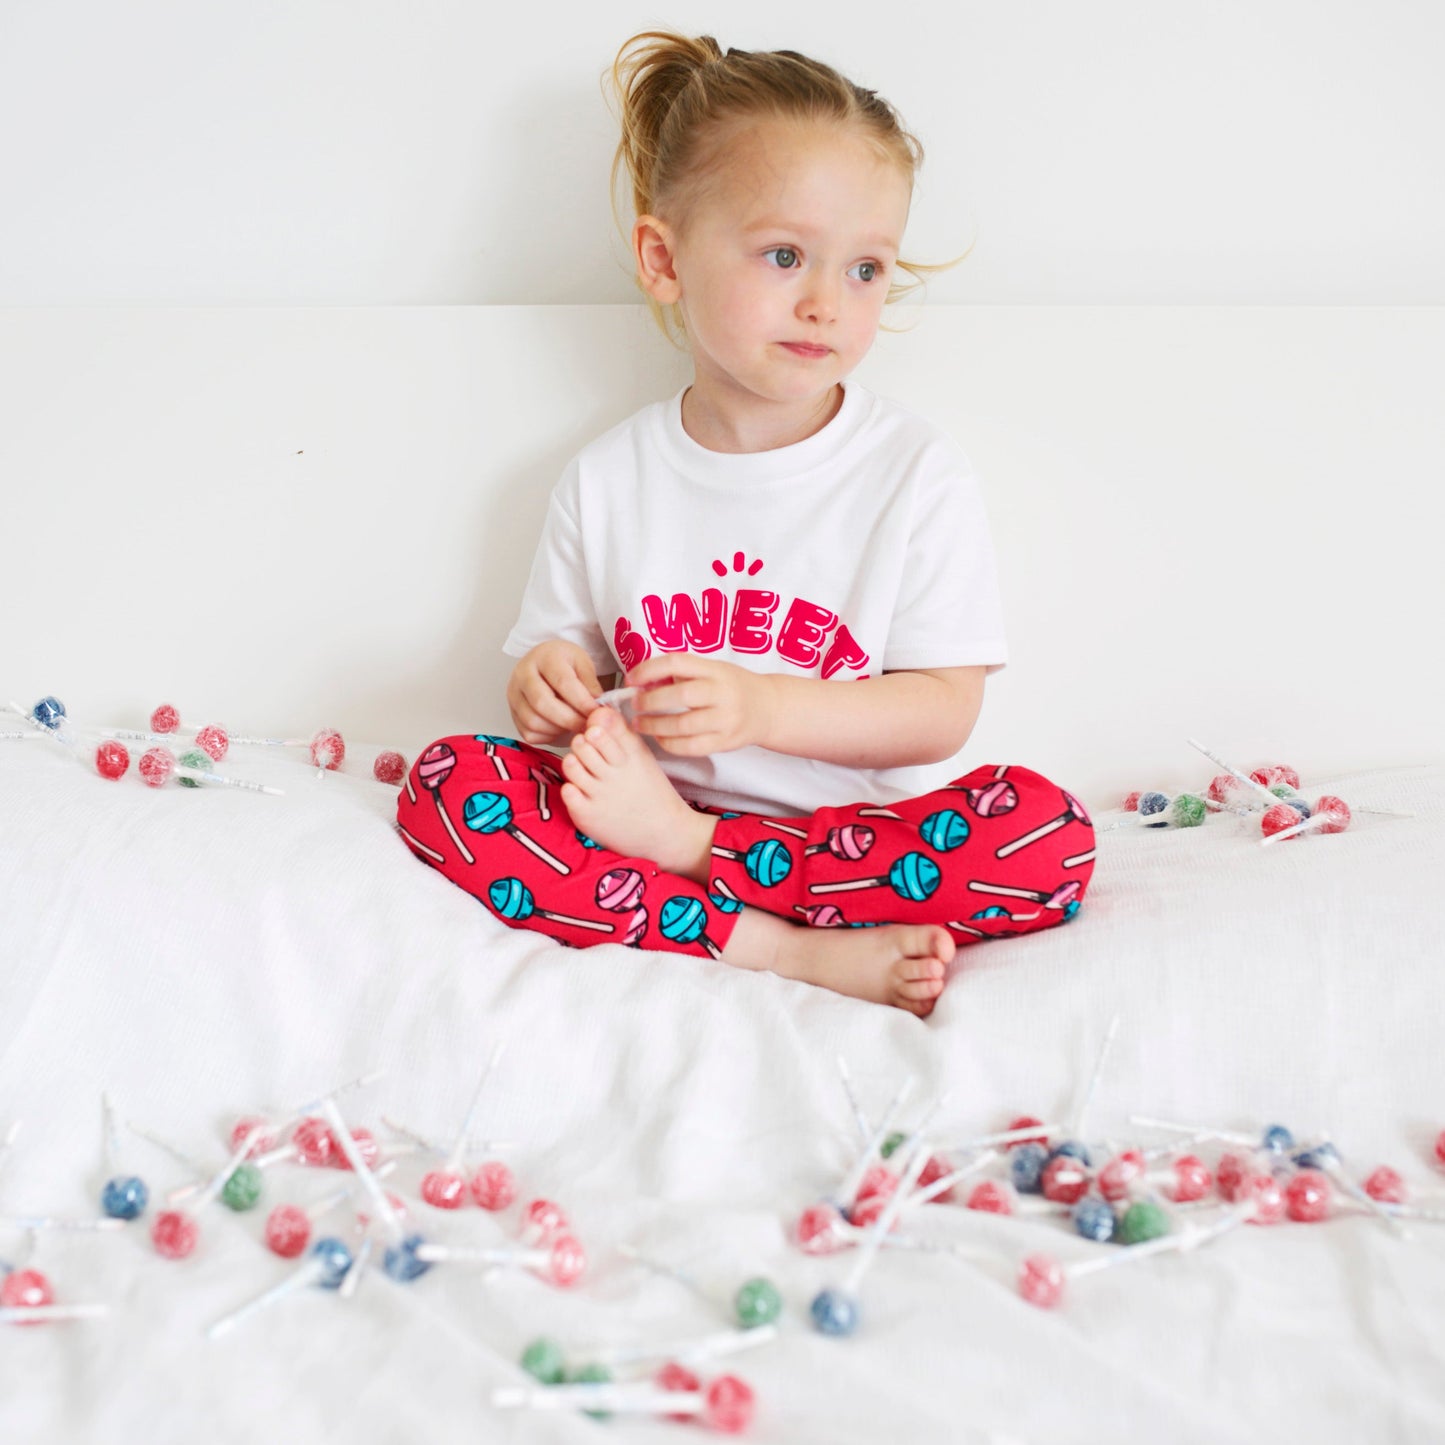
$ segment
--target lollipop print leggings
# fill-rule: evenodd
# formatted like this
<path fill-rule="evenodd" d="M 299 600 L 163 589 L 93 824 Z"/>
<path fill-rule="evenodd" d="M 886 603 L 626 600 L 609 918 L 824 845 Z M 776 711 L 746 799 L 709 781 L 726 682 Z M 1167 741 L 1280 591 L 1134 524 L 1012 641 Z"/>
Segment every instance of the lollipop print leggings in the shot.
<path fill-rule="evenodd" d="M 1085 810 L 1071 795 L 1037 773 L 1019 766 L 982 766 L 932 793 L 885 807 L 863 804 L 821 809 L 809 817 L 769 817 L 705 809 L 718 816 L 708 886 L 663 871 L 647 859 L 614 854 L 575 828 L 560 800 L 561 775 L 555 755 L 508 738 L 465 734 L 439 740 L 421 754 L 403 782 L 398 804 L 398 829 L 410 848 L 513 927 L 535 929 L 573 947 L 608 942 L 718 958 L 743 907 L 756 907 L 810 927 L 857 927 L 891 923 L 942 923 L 960 945 L 1033 932 L 1063 923 L 1077 914 L 1094 867 L 1094 831 Z"/>

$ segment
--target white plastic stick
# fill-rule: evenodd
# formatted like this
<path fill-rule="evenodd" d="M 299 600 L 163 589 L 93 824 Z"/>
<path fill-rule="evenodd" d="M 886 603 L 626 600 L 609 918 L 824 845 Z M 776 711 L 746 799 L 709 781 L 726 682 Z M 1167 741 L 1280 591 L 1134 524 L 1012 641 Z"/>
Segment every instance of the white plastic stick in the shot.
<path fill-rule="evenodd" d="M 1121 1015 L 1116 1012 L 1109 1023 L 1104 1040 L 1099 1052 L 1093 1072 L 1079 1098 L 1071 1122 L 1070 1137 L 1081 1140 L 1084 1119 L 1102 1075 L 1120 1023 Z"/>
<path fill-rule="evenodd" d="M 504 1051 L 505 1040 L 496 1044 L 482 1072 L 453 1146 L 443 1166 L 445 1172 L 455 1174 L 459 1169 L 468 1138 L 485 1086 Z"/>
<path fill-rule="evenodd" d="M 333 1099 L 328 1097 L 320 1106 L 353 1170 L 370 1197 L 389 1239 L 393 1245 L 399 1245 L 406 1235 L 401 1222 L 373 1174 L 364 1161 Z"/>

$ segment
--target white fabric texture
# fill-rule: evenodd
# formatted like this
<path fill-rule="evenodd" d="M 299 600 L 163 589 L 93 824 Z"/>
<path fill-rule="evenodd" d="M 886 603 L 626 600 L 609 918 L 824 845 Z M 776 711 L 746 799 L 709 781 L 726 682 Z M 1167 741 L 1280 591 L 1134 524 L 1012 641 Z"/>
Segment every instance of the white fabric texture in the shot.
<path fill-rule="evenodd" d="M 1328 1127 L 1351 1170 L 1393 1163 L 1420 1193 L 1443 1187 L 1430 1147 L 1445 1118 L 1438 904 L 1445 859 L 1445 769 L 1399 769 L 1305 783 L 1410 819 L 1359 813 L 1350 832 L 1261 848 L 1245 826 L 1218 817 L 1196 831 L 1103 831 L 1090 899 L 1075 922 L 1044 934 L 967 949 L 929 1021 L 713 961 L 602 946 L 579 952 L 509 928 L 410 854 L 392 829 L 395 792 L 369 779 L 370 751 L 353 743 L 345 772 L 319 777 L 301 762 L 233 749 L 226 771 L 285 787 L 284 798 L 101 781 L 42 743 L 0 743 L 0 1124 L 25 1123 L 0 1177 L 0 1213 L 94 1214 L 101 1177 L 99 1096 L 213 1167 L 236 1115 L 284 1108 L 375 1067 L 387 1076 L 343 1101 L 347 1119 L 385 1134 L 382 1113 L 449 1140 L 493 1045 L 508 1044 L 475 1124 L 479 1136 L 510 1139 L 523 1199 L 544 1194 L 564 1205 L 592 1258 L 589 1276 L 567 1293 L 526 1275 L 440 1267 L 407 1287 L 370 1273 L 351 1302 L 309 1288 L 213 1342 L 204 1327 L 291 1270 L 259 1243 L 265 1210 L 278 1199 L 313 1200 L 343 1176 L 281 1168 L 254 1213 L 208 1212 L 195 1256 L 164 1262 L 137 1225 L 116 1236 L 42 1235 L 35 1258 L 63 1299 L 109 1301 L 111 1320 L 0 1334 L 0 1439 L 10 1442 L 193 1441 L 681 1441 L 674 1423 L 501 1414 L 488 1403 L 492 1387 L 519 1382 L 522 1347 L 544 1332 L 568 1347 L 708 1333 L 722 1317 L 679 1285 L 626 1263 L 615 1247 L 627 1241 L 685 1268 L 722 1301 L 748 1276 L 772 1277 L 787 1302 L 779 1340 L 730 1363 L 757 1390 L 756 1445 L 932 1440 L 1094 1445 L 1102 1439 L 1222 1445 L 1279 1439 L 1424 1445 L 1445 1438 L 1445 1233 L 1425 1224 L 1404 1244 L 1366 1217 L 1240 1231 L 1195 1254 L 1142 1261 L 1078 1282 L 1060 1311 L 1040 1313 L 1014 1292 L 1017 1261 L 1039 1247 L 1072 1261 L 1099 1250 L 1052 1224 L 929 1205 L 910 1232 L 967 1247 L 974 1258 L 885 1251 L 862 1284 L 859 1332 L 833 1341 L 808 1327 L 807 1301 L 846 1274 L 851 1256 L 813 1260 L 787 1242 L 789 1222 L 844 1173 L 856 1139 L 834 1066 L 845 1055 L 864 1109 L 876 1117 L 905 1074 L 918 1076 L 911 1118 L 947 1090 L 936 1133 L 951 1140 L 1002 1127 L 1016 1114 L 1068 1115 L 1114 1014 L 1122 1021 L 1084 1131 L 1092 1140 L 1140 1138 L 1131 1111 L 1250 1129 L 1278 1119 L 1302 1134 Z M 515 1232 L 519 1211 L 446 1213 L 412 1203 L 414 1223 L 433 1240 L 496 1242 Z M 161 1192 L 186 1174 L 148 1143 L 126 1139 L 125 1158 Z M 392 1184 L 414 1199 L 421 1161 L 401 1166 Z M 21 1240 L 0 1226 L 0 1257 Z"/>
<path fill-rule="evenodd" d="M 729 454 L 707 450 L 687 435 L 680 418 L 685 387 L 668 400 L 647 406 L 582 449 L 568 464 L 555 489 L 517 621 L 503 648 L 517 658 L 544 640 L 561 637 L 584 648 L 601 678 L 658 653 L 690 651 L 764 672 L 846 681 L 896 670 L 983 665 L 996 672 L 1007 658 L 999 588 L 983 498 L 970 463 L 954 441 L 925 419 L 849 380 L 838 412 L 820 431 L 799 443 L 759 453 Z M 694 801 L 767 814 L 795 814 L 856 801 L 884 803 L 915 795 L 954 776 L 945 769 L 925 779 L 917 768 L 858 769 L 781 755 L 755 746 L 704 758 L 681 758 L 653 749 L 678 789 Z"/>

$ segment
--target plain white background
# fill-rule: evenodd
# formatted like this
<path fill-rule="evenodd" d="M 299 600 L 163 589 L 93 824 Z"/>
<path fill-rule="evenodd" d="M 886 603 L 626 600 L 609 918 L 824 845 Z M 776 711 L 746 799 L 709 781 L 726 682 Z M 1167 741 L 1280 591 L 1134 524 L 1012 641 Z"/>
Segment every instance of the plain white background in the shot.
<path fill-rule="evenodd" d="M 0 304 L 534 304 L 623 302 L 635 297 L 609 212 L 606 180 L 615 135 L 598 80 L 626 36 L 662 24 L 743 49 L 795 48 L 818 56 L 894 102 L 927 149 L 909 234 L 914 257 L 941 261 L 973 247 L 969 261 L 933 284 L 931 299 L 955 304 L 1445 304 L 1445 8 L 1426 0 L 1044 0 L 875 3 L 871 0 L 751 0 L 658 7 L 607 0 L 512 5 L 465 0 L 126 0 L 0 0 Z"/>

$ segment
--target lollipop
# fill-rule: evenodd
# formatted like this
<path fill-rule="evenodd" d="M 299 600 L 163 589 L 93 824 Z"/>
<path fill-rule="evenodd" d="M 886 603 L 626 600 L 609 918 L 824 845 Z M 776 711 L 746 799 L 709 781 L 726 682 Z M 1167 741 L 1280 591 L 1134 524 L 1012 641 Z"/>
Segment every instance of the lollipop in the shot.
<path fill-rule="evenodd" d="M 711 849 L 712 855 L 743 862 L 748 876 L 765 888 L 775 887 L 790 875 L 792 868 L 792 856 L 786 845 L 775 839 L 765 839 L 753 844 L 745 852 L 716 846 Z"/>
<path fill-rule="evenodd" d="M 475 864 L 475 859 L 457 832 L 442 802 L 439 790 L 450 776 L 456 765 L 456 755 L 454 750 L 440 741 L 427 748 L 420 757 L 417 767 L 417 779 L 432 795 L 439 815 L 449 835 L 468 865 Z"/>
<path fill-rule="evenodd" d="M 0 1261 L 0 1267 L 5 1271 L 5 1278 L 0 1283 L 0 1307 L 7 1309 L 33 1309 L 52 1305 L 54 1301 L 53 1289 L 47 1276 L 37 1270 L 26 1268 L 16 1268 Z"/>
<path fill-rule="evenodd" d="M 705 1389 L 683 1390 L 649 1384 L 617 1384 L 606 1381 L 533 1387 L 502 1387 L 492 1390 L 491 1401 L 498 1408 L 581 1409 L 593 1414 L 601 1412 L 658 1414 L 695 1417 L 722 1433 L 741 1433 L 750 1422 L 755 1408 L 753 1392 L 745 1382 L 732 1375 L 717 1376 Z"/>
<path fill-rule="evenodd" d="M 467 1182 L 461 1171 L 461 1163 L 469 1135 L 484 1088 L 505 1047 L 505 1043 L 498 1043 L 494 1048 L 481 1073 L 453 1145 L 441 1169 L 426 1173 L 421 1184 L 421 1193 L 424 1200 L 435 1207 L 455 1209 L 463 1203 L 467 1194 Z M 515 884 L 519 880 L 502 880 Z"/>
<path fill-rule="evenodd" d="M 1017 805 L 1018 795 L 1012 784 L 1006 781 L 998 780 L 990 784 L 965 790 L 965 796 L 969 805 L 978 816 L 986 818 L 1002 815 L 1012 811 Z"/>
<path fill-rule="evenodd" d="M 722 950 L 704 931 L 707 925 L 707 908 L 697 899 L 683 894 L 666 899 L 660 910 L 658 926 L 664 937 L 674 942 L 689 943 L 699 941 L 714 959 L 722 959 Z"/>
<path fill-rule="evenodd" d="M 917 852 L 908 852 L 896 859 L 885 876 L 831 883 L 809 885 L 810 894 L 828 894 L 887 885 L 902 898 L 916 902 L 926 901 L 937 889 L 942 878 L 938 865 L 925 855 Z"/>
<path fill-rule="evenodd" d="M 327 1237 L 317 1241 L 311 1248 L 311 1257 L 291 1275 L 251 1302 L 211 1325 L 207 1332 L 209 1338 L 215 1339 L 232 1329 L 248 1316 L 299 1288 L 314 1285 L 329 1289 L 339 1289 L 353 1262 L 351 1252 L 339 1238 Z"/>
<path fill-rule="evenodd" d="M 612 935 L 615 931 L 615 925 L 595 920 L 583 919 L 536 908 L 533 893 L 517 877 L 496 879 L 489 887 L 488 896 L 493 908 L 506 919 L 520 921 L 535 917 Z"/>
<path fill-rule="evenodd" d="M 106 1216 L 127 1221 L 137 1218 L 146 1208 L 149 1198 L 148 1188 L 140 1177 L 122 1171 L 118 1165 L 119 1147 L 113 1110 L 109 1095 L 102 1095 L 103 1156 L 106 1181 L 102 1189 L 101 1206 Z"/>
<path fill-rule="evenodd" d="M 118 780 L 128 769 L 130 761 L 129 751 L 120 743 L 112 740 L 103 742 L 96 748 L 95 759 L 96 770 L 102 777 L 112 780 Z"/>
<path fill-rule="evenodd" d="M 847 861 L 859 861 L 867 856 L 876 838 L 875 830 L 866 825 L 848 824 L 829 828 L 826 841 L 810 845 L 803 849 L 804 856 L 828 853 L 837 858 Z"/>
<path fill-rule="evenodd" d="M 725 1305 L 689 1275 L 673 1266 L 653 1258 L 632 1246 L 624 1244 L 617 1247 L 625 1257 L 656 1273 L 676 1280 L 725 1318 L 731 1318 L 746 1331 L 772 1324 L 781 1312 L 782 1300 L 775 1285 L 764 1277 L 754 1277 L 744 1282 L 733 1295 L 730 1305 Z"/>
<path fill-rule="evenodd" d="M 477 1263 L 495 1267 L 524 1268 L 561 1287 L 569 1287 L 577 1282 L 586 1269 L 586 1254 L 580 1242 L 570 1234 L 558 1234 L 544 1248 L 480 1247 L 419 1243 L 414 1251 L 415 1258 L 427 1265 L 446 1262 Z"/>
<path fill-rule="evenodd" d="M 178 762 L 167 748 L 159 746 L 147 751 L 138 762 L 137 767 L 143 782 L 154 788 L 164 787 L 174 777 L 183 784 L 194 787 L 202 783 L 219 785 L 276 796 L 284 796 L 284 791 L 270 786 L 217 774 L 211 771 L 211 759 L 199 749 L 186 752 Z"/>
<path fill-rule="evenodd" d="M 511 775 L 504 759 L 498 751 L 498 747 L 516 751 L 519 747 L 517 740 L 490 735 L 476 735 L 476 740 L 483 742 L 485 754 L 492 763 L 499 780 L 510 781 Z"/>
<path fill-rule="evenodd" d="M 1064 1265 L 1047 1254 L 1032 1254 L 1022 1261 L 1017 1280 L 1019 1292 L 1028 1302 L 1042 1308 L 1053 1308 L 1060 1304 L 1068 1281 L 1125 1263 L 1168 1252 L 1187 1252 L 1211 1241 L 1250 1219 L 1254 1211 L 1253 1203 L 1227 1213 L 1217 1222 L 1202 1228 L 1190 1228 L 1173 1235 L 1154 1236 L 1126 1250 Z"/>
<path fill-rule="evenodd" d="M 584 1351 L 587 1359 L 608 1369 L 627 1367 L 654 1360 L 668 1360 L 674 1372 L 666 1389 L 696 1388 L 696 1378 L 688 1367 L 752 1349 L 778 1338 L 777 1326 L 769 1323 L 746 1328 L 723 1330 L 683 1340 L 595 1348 Z M 556 1370 L 555 1380 L 549 1380 L 528 1367 L 529 1350 L 523 1357 L 523 1367 L 546 1383 L 561 1382 L 563 1374 L 559 1350 L 554 1357 L 543 1352 L 548 1342 L 539 1340 L 537 1352 L 533 1357 L 541 1367 Z"/>
<path fill-rule="evenodd" d="M 1066 811 L 1022 836 L 1002 846 L 995 851 L 995 858 L 1003 859 L 1051 834 L 1055 831 L 1075 821 L 1088 825 L 1090 820 L 1086 811 L 1073 796 L 1066 792 L 1062 794 L 1066 807 Z"/>
<path fill-rule="evenodd" d="M 319 770 L 338 770 L 345 758 L 345 744 L 341 734 L 336 729 L 322 728 L 317 731 L 310 740 L 309 749 L 311 760 Z"/>
<path fill-rule="evenodd" d="M 391 750 L 386 750 L 379 753 L 373 763 L 373 775 L 377 781 L 388 784 L 399 784 L 407 771 L 406 760 L 401 753 Z"/>
<path fill-rule="evenodd" d="M 1325 833 L 1338 833 L 1348 828 L 1352 820 L 1351 810 L 1343 800 L 1330 794 L 1319 797 L 1310 816 L 1303 820 L 1284 820 L 1278 808 L 1269 808 L 1262 817 L 1261 826 L 1266 835 L 1261 841 L 1261 846 L 1287 839 L 1316 828 Z"/>
<path fill-rule="evenodd" d="M 285 1203 L 277 1204 L 269 1213 L 264 1229 L 264 1239 L 268 1248 L 283 1258 L 298 1257 L 306 1247 L 316 1221 L 334 1209 L 353 1195 L 357 1186 L 352 1182 L 338 1189 L 307 1206 Z"/>
<path fill-rule="evenodd" d="M 490 835 L 502 830 L 559 873 L 565 876 L 573 871 L 513 824 L 514 809 L 510 801 L 503 793 L 479 792 L 468 795 L 463 806 L 464 823 L 470 830 Z"/>
<path fill-rule="evenodd" d="M 879 1215 L 861 1246 L 853 1267 L 840 1287 L 823 1289 L 814 1298 L 810 1307 L 810 1315 L 815 1327 L 822 1333 L 834 1336 L 850 1335 L 856 1330 L 859 1315 L 857 1293 L 862 1278 L 875 1259 L 883 1238 L 892 1227 L 929 1157 L 926 1141 L 920 1140 L 914 1148 L 900 1186 Z"/>
<path fill-rule="evenodd" d="M 1276 797 L 1265 784 L 1233 767 L 1196 739 L 1190 738 L 1187 743 L 1208 758 L 1244 788 L 1263 800 L 1266 806 L 1273 806 L 1277 801 Z M 1220 779 L 1215 779 L 1212 788 L 1219 783 Z M 1224 802 L 1228 800 L 1220 796 L 1219 801 Z"/>
<path fill-rule="evenodd" d="M 938 852 L 952 851 L 965 843 L 970 835 L 970 827 L 964 816 L 955 809 L 945 809 L 929 814 L 919 826 L 919 834 L 923 841 Z"/>

